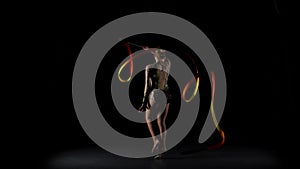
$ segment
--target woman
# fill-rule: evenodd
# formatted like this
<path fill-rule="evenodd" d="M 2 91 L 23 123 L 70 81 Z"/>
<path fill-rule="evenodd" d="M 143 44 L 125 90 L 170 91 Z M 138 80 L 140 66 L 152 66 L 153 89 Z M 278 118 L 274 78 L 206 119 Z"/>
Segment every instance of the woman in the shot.
<path fill-rule="evenodd" d="M 171 65 L 170 60 L 166 56 L 166 51 L 162 49 L 155 49 L 150 52 L 154 55 L 155 63 L 146 66 L 145 75 L 145 81 L 144 96 L 142 105 L 139 109 L 139 111 L 146 112 L 145 118 L 150 132 L 153 139 L 153 144 L 152 153 L 166 151 L 166 118 L 168 113 L 170 102 L 171 96 L 169 92 L 168 84 L 167 83 Z M 160 133 L 159 137 L 155 136 L 151 122 L 153 119 L 153 115 L 156 115 L 158 125 Z M 155 157 L 160 159 L 161 154 Z M 144 49 L 148 51 L 148 48 Z M 166 101 L 166 103 L 162 102 Z"/>

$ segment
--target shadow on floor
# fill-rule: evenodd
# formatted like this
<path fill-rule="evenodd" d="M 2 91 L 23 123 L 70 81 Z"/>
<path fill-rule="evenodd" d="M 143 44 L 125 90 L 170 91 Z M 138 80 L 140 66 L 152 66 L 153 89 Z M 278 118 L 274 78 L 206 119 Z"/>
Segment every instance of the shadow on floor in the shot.
<path fill-rule="evenodd" d="M 51 169 L 111 169 L 109 168 L 116 169 L 118 168 L 123 169 L 164 169 L 169 168 L 174 169 L 181 168 L 188 169 L 199 168 L 203 169 L 226 168 L 252 169 L 261 168 L 283 168 L 282 163 L 278 157 L 276 156 L 269 150 L 258 149 L 242 147 L 226 147 L 216 150 L 205 150 L 200 147 L 190 147 L 180 152 L 170 152 L 165 154 L 163 159 L 156 160 L 152 158 L 133 159 L 121 157 L 111 154 L 98 148 L 86 148 L 60 153 L 47 160 L 44 168 Z"/>

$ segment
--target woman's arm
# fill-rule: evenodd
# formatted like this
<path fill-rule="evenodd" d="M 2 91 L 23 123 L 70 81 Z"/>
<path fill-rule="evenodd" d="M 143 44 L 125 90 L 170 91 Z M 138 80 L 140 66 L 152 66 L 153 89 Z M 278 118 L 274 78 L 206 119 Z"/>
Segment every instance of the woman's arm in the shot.
<path fill-rule="evenodd" d="M 147 107 L 148 109 L 149 107 L 149 94 L 150 94 L 149 90 L 150 92 L 149 87 L 149 66 L 146 66 L 145 73 L 145 80 L 144 95 L 142 105 L 139 109 L 139 111 L 145 111 Z"/>

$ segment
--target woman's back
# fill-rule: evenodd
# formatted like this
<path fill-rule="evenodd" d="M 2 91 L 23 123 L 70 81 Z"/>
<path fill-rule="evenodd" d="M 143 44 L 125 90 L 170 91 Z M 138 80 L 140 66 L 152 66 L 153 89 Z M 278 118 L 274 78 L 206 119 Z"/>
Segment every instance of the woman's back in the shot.
<path fill-rule="evenodd" d="M 148 85 L 149 85 L 148 87 L 152 89 L 159 89 L 163 90 L 167 88 L 168 87 L 167 83 L 170 70 L 170 63 L 169 59 L 166 58 L 164 61 L 157 62 L 153 64 L 147 65 L 146 69 L 148 72 L 148 81 L 149 81 Z"/>

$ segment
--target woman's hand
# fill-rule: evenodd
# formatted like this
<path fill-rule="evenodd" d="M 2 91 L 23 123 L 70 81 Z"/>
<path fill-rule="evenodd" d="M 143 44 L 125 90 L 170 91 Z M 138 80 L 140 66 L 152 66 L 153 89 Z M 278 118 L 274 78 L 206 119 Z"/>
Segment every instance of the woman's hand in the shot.
<path fill-rule="evenodd" d="M 143 46 L 143 50 L 147 51 L 148 49 L 149 51 L 149 47 L 147 46 Z"/>
<path fill-rule="evenodd" d="M 137 110 L 140 112 L 145 112 L 147 108 L 148 109 L 149 109 L 149 105 L 147 104 L 142 104 L 142 106 Z"/>

